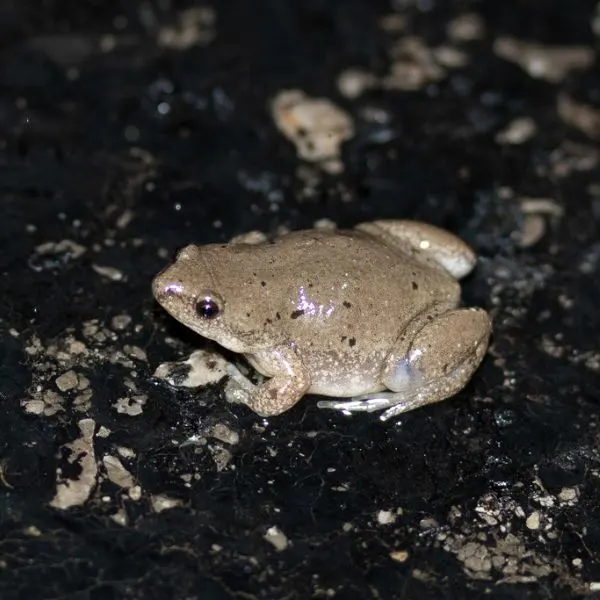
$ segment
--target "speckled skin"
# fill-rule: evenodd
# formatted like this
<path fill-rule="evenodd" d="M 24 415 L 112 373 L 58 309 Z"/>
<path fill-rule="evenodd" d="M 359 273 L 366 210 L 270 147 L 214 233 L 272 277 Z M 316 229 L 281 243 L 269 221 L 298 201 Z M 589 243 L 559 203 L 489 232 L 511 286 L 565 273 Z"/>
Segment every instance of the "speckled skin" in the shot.
<path fill-rule="evenodd" d="M 307 392 L 339 397 L 368 395 L 350 402 L 321 402 L 320 406 L 349 410 L 387 410 L 386 418 L 417 406 L 446 398 L 465 385 L 486 351 L 491 325 L 487 313 L 478 309 L 457 309 L 461 295 L 457 279 L 470 271 L 476 261 L 472 251 L 455 236 L 426 224 L 404 221 L 377 221 L 349 230 L 311 230 L 294 232 L 269 240 L 254 231 L 223 245 L 188 246 L 179 252 L 176 261 L 153 279 L 154 298 L 173 316 L 194 331 L 237 353 L 243 353 L 256 370 L 270 379 L 258 387 L 245 383 L 239 399 L 263 417 L 278 414 L 290 408 Z M 210 298 L 220 307 L 218 316 L 208 319 L 198 315 L 195 304 L 199 298 Z M 387 388 L 395 394 L 379 394 Z"/>

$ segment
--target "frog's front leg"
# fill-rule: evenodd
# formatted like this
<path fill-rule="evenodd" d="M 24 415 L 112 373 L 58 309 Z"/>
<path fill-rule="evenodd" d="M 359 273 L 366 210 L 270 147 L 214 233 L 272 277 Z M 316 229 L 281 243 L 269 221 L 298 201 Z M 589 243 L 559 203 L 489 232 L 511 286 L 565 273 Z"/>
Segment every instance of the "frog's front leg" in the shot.
<path fill-rule="evenodd" d="M 290 344 L 282 344 L 273 348 L 248 355 L 250 362 L 259 365 L 268 365 L 268 371 L 274 374 L 271 378 L 256 386 L 247 381 L 241 381 L 237 378 L 238 388 L 233 396 L 236 401 L 246 404 L 249 408 L 259 415 L 265 417 L 278 415 L 286 411 L 296 404 L 310 387 L 310 379 L 301 358 L 294 345 Z"/>
<path fill-rule="evenodd" d="M 456 279 L 460 279 L 470 273 L 476 263 L 476 255 L 470 247 L 454 234 L 427 223 L 407 220 L 378 220 L 373 222 L 361 223 L 355 228 L 369 233 L 394 246 L 398 246 L 424 262 L 441 267 Z"/>
<path fill-rule="evenodd" d="M 382 371 L 382 383 L 392 391 L 361 396 L 349 401 L 338 402 L 334 401 L 319 402 L 321 408 L 332 408 L 348 412 L 384 410 L 381 421 L 413 409 L 451 397 L 465 386 L 481 362 L 488 346 L 491 327 L 489 316 L 481 309 L 467 308 L 452 310 L 435 317 L 421 328 L 407 345 L 402 336 L 389 354 Z"/>

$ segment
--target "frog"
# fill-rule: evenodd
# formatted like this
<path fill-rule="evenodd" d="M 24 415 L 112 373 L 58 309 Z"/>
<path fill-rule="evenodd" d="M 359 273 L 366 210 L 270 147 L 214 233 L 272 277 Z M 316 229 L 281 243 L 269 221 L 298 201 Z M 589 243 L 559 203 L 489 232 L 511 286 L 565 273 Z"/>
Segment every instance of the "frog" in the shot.
<path fill-rule="evenodd" d="M 466 387 L 486 354 L 492 329 L 491 316 L 482 308 L 461 306 L 460 280 L 471 272 L 478 261 L 475 252 L 455 234 L 429 223 L 399 219 L 384 219 L 356 224 L 352 229 L 320 228 L 291 231 L 269 237 L 257 230 L 242 234 L 225 243 L 190 244 L 180 249 L 173 262 L 152 279 L 153 298 L 175 319 L 198 334 L 243 357 L 263 379 L 257 384 L 233 368 L 230 374 L 237 381 L 235 399 L 263 418 L 278 416 L 295 406 L 307 394 L 330 398 L 317 401 L 319 408 L 338 410 L 346 414 L 361 412 L 377 413 L 382 422 L 413 409 L 448 399 Z"/>

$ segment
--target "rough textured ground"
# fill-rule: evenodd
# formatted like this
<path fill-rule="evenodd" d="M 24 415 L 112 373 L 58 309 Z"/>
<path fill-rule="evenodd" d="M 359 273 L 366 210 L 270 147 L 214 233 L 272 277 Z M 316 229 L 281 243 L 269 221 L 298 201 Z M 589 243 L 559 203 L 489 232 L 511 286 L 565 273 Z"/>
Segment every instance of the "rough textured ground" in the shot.
<path fill-rule="evenodd" d="M 576 598 L 600 593 L 600 352 L 598 348 L 598 307 L 600 303 L 600 84 L 598 64 L 600 4 L 583 0 L 479 2 L 422 0 L 187 3 L 155 0 L 131 2 L 4 2 L 0 7 L 0 295 L 0 594 L 4 600 L 20 598 L 134 599 L 473 598 Z M 379 217 L 419 218 L 454 230 L 477 249 L 481 263 L 464 285 L 464 302 L 491 310 L 495 334 L 487 359 L 467 388 L 452 400 L 411 413 L 385 426 L 372 416 L 347 417 L 318 409 L 310 397 L 281 417 L 264 422 L 244 408 L 224 402 L 220 383 L 198 390 L 175 388 L 151 376 L 161 363 L 185 358 L 201 341 L 175 324 L 151 300 L 150 279 L 184 243 L 225 240 L 246 230 L 309 227 L 322 218 L 343 226 Z M 305 123 L 289 106 L 303 105 Z"/>

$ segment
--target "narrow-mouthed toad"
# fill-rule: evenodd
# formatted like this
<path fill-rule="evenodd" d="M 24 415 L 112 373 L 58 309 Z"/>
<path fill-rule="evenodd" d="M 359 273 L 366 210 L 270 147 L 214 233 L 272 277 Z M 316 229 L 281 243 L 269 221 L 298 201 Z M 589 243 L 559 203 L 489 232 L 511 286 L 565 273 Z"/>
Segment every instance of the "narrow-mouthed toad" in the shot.
<path fill-rule="evenodd" d="M 454 235 L 425 223 L 397 220 L 382 220 L 359 225 L 351 230 L 309 230 L 293 232 L 269 240 L 256 232 L 237 237 L 228 244 L 190 245 L 180 250 L 174 263 L 157 275 L 152 285 L 155 298 L 175 318 L 194 331 L 247 358 L 251 365 L 269 380 L 257 386 L 246 380 L 240 381 L 238 399 L 261 416 L 282 414 L 308 393 L 352 399 L 344 401 L 321 401 L 318 406 L 351 412 L 383 410 L 382 420 L 412 409 L 450 397 L 465 386 L 485 355 L 491 330 L 490 319 L 484 309 L 459 307 L 460 291 L 458 280 L 470 272 L 477 261 L 472 250 Z"/>

